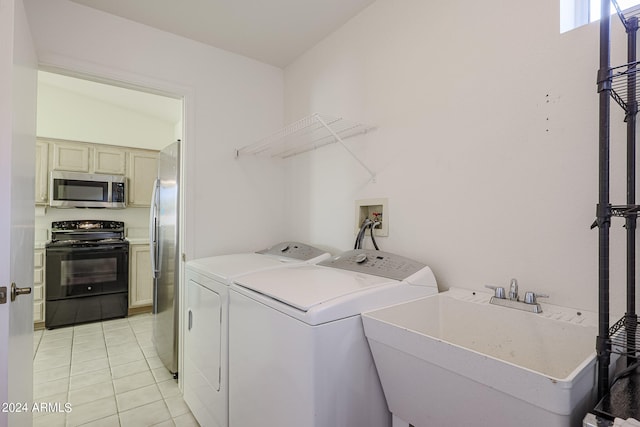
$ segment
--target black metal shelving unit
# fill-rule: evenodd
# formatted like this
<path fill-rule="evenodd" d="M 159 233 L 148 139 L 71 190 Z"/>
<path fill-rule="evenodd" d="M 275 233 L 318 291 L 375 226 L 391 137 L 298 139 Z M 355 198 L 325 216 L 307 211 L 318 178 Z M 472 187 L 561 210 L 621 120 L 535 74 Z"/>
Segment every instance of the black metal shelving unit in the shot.
<path fill-rule="evenodd" d="M 639 6 L 622 11 L 616 0 L 611 1 L 627 33 L 627 64 L 615 67 L 610 67 L 610 26 L 611 20 L 609 0 L 602 0 L 601 5 L 600 40 L 600 67 L 598 71 L 599 115 L 599 192 L 597 208 L 597 218 L 593 226 L 599 229 L 599 294 L 599 323 L 596 347 L 598 360 L 598 401 L 611 409 L 611 403 L 615 398 L 609 382 L 609 369 L 612 353 L 622 354 L 629 366 L 636 362 L 638 358 L 640 339 L 635 303 L 636 287 L 635 281 L 636 239 L 636 231 L 637 219 L 640 209 L 635 200 L 636 186 L 636 118 L 638 111 L 637 101 L 640 97 L 640 89 L 636 83 L 637 76 L 640 71 L 640 62 L 636 58 Z M 611 217 L 625 217 L 627 248 L 626 286 L 627 298 L 626 314 L 619 320 L 610 326 L 609 287 L 609 269 L 610 265 L 609 252 Z M 627 199 L 625 205 L 611 205 L 610 199 L 610 104 L 611 98 L 624 110 L 627 129 L 627 180 Z M 604 412 L 616 412 L 615 408 Z"/>

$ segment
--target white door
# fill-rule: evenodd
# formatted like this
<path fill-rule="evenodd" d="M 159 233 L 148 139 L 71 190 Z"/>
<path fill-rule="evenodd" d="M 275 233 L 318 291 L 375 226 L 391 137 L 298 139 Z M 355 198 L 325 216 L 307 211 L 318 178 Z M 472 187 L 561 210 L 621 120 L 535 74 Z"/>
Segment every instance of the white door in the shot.
<path fill-rule="evenodd" d="M 34 202 L 35 117 L 36 111 L 37 61 L 22 0 L 0 0 L 0 287 L 6 287 L 9 294 L 13 281 L 20 287 L 30 288 L 33 284 Z M 12 302 L 8 294 L 6 303 L 0 305 L 0 426 L 32 426 L 29 404 L 32 402 L 33 328 L 33 306 L 32 295 L 20 295 Z M 27 413 L 18 412 L 26 407 Z"/>

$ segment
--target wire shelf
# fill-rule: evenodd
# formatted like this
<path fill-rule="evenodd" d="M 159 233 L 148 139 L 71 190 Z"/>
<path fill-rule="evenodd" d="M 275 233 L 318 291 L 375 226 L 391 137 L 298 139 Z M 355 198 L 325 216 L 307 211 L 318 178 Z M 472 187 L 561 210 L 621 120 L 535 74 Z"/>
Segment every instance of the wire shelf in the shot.
<path fill-rule="evenodd" d="M 611 215 L 618 217 L 637 217 L 640 213 L 640 205 L 612 205 L 611 208 Z"/>
<path fill-rule="evenodd" d="M 237 150 L 237 154 L 251 154 L 285 158 L 306 152 L 342 140 L 373 130 L 376 127 L 357 122 L 349 121 L 339 117 L 334 117 L 317 113 L 314 113 L 287 126 L 272 135 Z"/>
<path fill-rule="evenodd" d="M 609 340 L 612 346 L 611 351 L 613 353 L 634 356 L 640 352 L 640 326 L 638 322 L 637 316 L 627 317 L 623 317 L 610 327 L 609 334 Z"/>
<path fill-rule="evenodd" d="M 591 225 L 591 229 L 601 226 L 603 221 L 608 222 L 611 217 L 637 218 L 640 214 L 640 205 L 608 205 Z"/>
<path fill-rule="evenodd" d="M 616 67 L 610 69 L 611 93 L 611 97 L 624 109 L 626 113 L 630 113 L 637 112 L 637 100 L 640 99 L 640 88 L 637 83 L 638 77 L 638 73 L 640 70 L 640 61 L 636 61 L 631 63 Z"/>
<path fill-rule="evenodd" d="M 634 24 L 633 19 L 637 20 L 640 16 L 640 5 L 634 5 L 627 9 L 623 10 L 620 7 L 617 0 L 610 0 L 613 5 L 627 32 L 628 31 L 633 28 Z"/>

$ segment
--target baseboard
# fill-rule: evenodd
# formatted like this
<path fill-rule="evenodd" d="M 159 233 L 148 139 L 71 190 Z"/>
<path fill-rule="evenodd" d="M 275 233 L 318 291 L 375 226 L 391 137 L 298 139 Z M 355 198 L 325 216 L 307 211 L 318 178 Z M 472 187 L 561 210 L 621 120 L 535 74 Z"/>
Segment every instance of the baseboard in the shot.
<path fill-rule="evenodd" d="M 138 315 L 140 314 L 151 313 L 152 311 L 152 305 L 146 305 L 148 306 L 130 307 L 128 309 L 128 316 Z"/>

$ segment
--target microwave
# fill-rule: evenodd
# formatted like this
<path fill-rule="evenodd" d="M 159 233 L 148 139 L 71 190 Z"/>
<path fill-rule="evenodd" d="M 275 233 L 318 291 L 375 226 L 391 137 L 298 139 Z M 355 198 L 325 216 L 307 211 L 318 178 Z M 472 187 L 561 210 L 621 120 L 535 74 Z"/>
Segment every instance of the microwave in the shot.
<path fill-rule="evenodd" d="M 126 208 L 126 180 L 125 176 L 82 173 L 59 171 L 52 171 L 50 179 L 49 206 L 53 207 L 64 208 L 76 207 L 89 208 Z"/>

